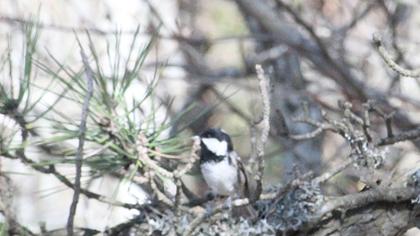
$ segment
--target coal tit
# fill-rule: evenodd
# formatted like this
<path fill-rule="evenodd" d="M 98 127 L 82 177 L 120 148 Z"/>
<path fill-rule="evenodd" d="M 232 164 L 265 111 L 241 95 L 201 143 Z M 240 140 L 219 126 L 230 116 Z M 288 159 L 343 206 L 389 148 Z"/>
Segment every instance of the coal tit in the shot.
<path fill-rule="evenodd" d="M 222 196 L 232 196 L 237 195 L 237 197 L 243 197 L 248 195 L 248 180 L 241 159 L 233 149 L 233 145 L 230 136 L 221 129 L 212 128 L 201 133 L 199 137 L 200 139 L 201 150 L 200 157 L 200 166 L 201 172 L 206 182 L 210 189 L 212 194 Z"/>

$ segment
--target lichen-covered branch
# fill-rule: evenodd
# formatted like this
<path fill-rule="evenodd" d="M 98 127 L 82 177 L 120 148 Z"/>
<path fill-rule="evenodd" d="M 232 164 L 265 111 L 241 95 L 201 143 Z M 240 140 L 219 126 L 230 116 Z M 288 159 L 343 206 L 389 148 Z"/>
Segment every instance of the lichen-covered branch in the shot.
<path fill-rule="evenodd" d="M 262 179 L 263 179 L 265 163 L 264 158 L 264 147 L 267 141 L 269 133 L 270 127 L 270 101 L 269 84 L 269 80 L 263 69 L 261 65 L 256 65 L 257 78 L 258 78 L 261 97 L 263 105 L 261 125 L 262 126 L 260 135 L 256 143 L 257 165 L 258 169 L 255 178 L 257 185 L 256 190 L 255 199 L 258 199 L 263 190 L 263 186 Z"/>
<path fill-rule="evenodd" d="M 416 78 L 420 77 L 420 69 L 416 69 L 412 70 L 404 68 L 395 62 L 390 54 L 384 46 L 382 40 L 379 36 L 375 34 L 372 40 L 378 52 L 387 65 L 393 70 L 403 76 L 409 77 Z"/>

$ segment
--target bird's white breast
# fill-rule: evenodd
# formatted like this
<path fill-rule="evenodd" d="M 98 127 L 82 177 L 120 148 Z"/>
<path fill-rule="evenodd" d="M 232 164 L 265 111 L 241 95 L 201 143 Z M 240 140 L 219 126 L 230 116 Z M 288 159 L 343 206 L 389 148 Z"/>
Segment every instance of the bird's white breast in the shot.
<path fill-rule="evenodd" d="M 235 190 L 235 186 L 238 180 L 238 176 L 237 169 L 233 164 L 229 162 L 228 158 L 224 158 L 222 161 L 218 162 L 211 161 L 201 164 L 201 171 L 206 182 L 209 186 L 212 192 L 219 195 L 231 195 Z"/>

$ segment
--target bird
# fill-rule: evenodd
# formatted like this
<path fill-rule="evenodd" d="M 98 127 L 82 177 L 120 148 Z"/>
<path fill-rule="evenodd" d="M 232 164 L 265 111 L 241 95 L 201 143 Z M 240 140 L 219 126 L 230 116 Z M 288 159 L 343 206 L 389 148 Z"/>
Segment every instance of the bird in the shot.
<path fill-rule="evenodd" d="M 199 135 L 201 151 L 200 154 L 200 168 L 202 175 L 210 190 L 211 196 L 232 197 L 249 197 L 249 183 L 246 171 L 239 155 L 234 150 L 231 138 L 224 130 L 216 128 L 211 128 L 206 130 Z"/>

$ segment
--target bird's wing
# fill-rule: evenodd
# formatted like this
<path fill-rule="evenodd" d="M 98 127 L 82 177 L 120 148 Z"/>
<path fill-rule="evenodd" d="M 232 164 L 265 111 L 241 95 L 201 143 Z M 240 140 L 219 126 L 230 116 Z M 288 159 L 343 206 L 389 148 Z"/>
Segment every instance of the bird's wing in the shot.
<path fill-rule="evenodd" d="M 252 185 L 249 178 L 248 177 L 249 173 L 246 169 L 240 157 L 237 153 L 233 151 L 230 155 L 232 159 L 234 159 L 237 167 L 238 173 L 238 190 L 240 190 L 240 197 L 244 197 L 247 198 L 252 201 L 253 197 L 251 194 L 252 194 Z M 250 205 L 247 205 L 233 210 L 233 215 L 240 216 L 245 218 L 254 219 L 257 217 L 257 213 L 254 208 Z"/>
<path fill-rule="evenodd" d="M 241 191 L 241 197 L 249 197 L 250 195 L 250 190 L 249 186 L 248 175 L 246 171 L 245 167 L 239 155 L 234 151 L 233 150 L 230 154 L 230 156 L 234 161 L 237 167 L 238 173 L 237 172 L 238 178 L 238 189 L 242 190 Z"/>

